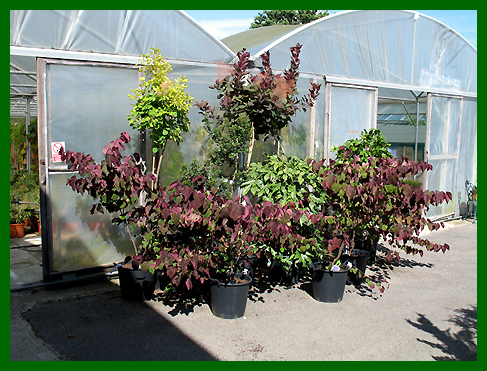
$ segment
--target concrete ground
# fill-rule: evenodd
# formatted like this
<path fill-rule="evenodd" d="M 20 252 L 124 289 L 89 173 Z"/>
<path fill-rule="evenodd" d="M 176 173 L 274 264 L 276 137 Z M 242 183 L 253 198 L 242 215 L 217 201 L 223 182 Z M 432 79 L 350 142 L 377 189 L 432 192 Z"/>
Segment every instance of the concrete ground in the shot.
<path fill-rule="evenodd" d="M 310 293 L 310 283 L 304 280 L 291 287 L 252 285 L 244 318 L 225 320 L 212 316 L 206 297 L 187 297 L 180 300 L 162 296 L 144 303 L 122 301 L 117 279 L 94 282 L 83 282 L 73 286 L 55 289 L 38 288 L 10 292 L 10 360 L 293 360 L 298 361 L 359 360 L 477 360 L 477 225 L 469 221 L 448 221 L 444 230 L 424 234 L 432 241 L 449 244 L 451 249 L 445 253 L 425 253 L 423 257 L 406 255 L 392 266 L 380 264 L 381 260 L 367 270 L 367 276 L 388 279 L 384 293 L 368 289 L 365 284 L 359 287 L 348 285 L 342 302 L 330 304 L 315 301 Z M 39 282 L 41 278 L 40 245 L 28 237 L 22 241 L 11 241 L 11 288 L 20 288 L 23 284 Z"/>

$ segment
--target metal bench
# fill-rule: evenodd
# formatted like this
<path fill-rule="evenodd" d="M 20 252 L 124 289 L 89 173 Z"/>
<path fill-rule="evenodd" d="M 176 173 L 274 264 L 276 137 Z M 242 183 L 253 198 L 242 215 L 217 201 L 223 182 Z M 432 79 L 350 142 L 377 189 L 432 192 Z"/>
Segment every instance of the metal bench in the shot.
<path fill-rule="evenodd" d="M 465 218 L 470 215 L 470 205 L 472 205 L 472 213 L 474 217 L 474 219 L 473 223 L 475 223 L 477 218 L 477 186 L 467 180 L 466 179 L 465 185 L 466 189 L 467 201 L 467 214 Z"/>

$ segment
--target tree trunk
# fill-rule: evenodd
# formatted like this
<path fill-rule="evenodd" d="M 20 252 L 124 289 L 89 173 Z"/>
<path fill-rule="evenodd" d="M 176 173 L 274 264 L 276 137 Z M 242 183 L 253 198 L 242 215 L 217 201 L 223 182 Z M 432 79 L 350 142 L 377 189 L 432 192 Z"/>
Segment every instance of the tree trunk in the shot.
<path fill-rule="evenodd" d="M 155 153 L 153 156 L 153 165 L 152 172 L 155 176 L 157 180 L 157 184 L 159 184 L 159 175 L 163 157 L 164 155 L 167 142 L 167 140 L 164 144 L 163 148 L 162 146 L 162 151 L 159 157 L 159 159 L 157 169 L 155 175 L 154 172 L 154 167 Z M 155 187 L 152 187 L 152 191 L 154 188 Z"/>
<path fill-rule="evenodd" d="M 251 132 L 251 136 L 250 141 L 247 158 L 246 165 L 246 169 L 248 169 L 251 161 L 252 155 L 255 139 L 255 132 L 254 127 L 252 122 Z"/>

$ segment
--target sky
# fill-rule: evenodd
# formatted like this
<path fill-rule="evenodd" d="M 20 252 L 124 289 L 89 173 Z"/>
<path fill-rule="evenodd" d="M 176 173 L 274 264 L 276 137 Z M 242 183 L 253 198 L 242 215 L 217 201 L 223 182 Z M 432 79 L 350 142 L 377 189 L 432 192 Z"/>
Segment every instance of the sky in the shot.
<path fill-rule="evenodd" d="M 184 11 L 198 22 L 217 39 L 221 39 L 248 29 L 255 16 L 264 11 L 262 10 L 186 10 Z M 471 43 L 477 49 L 477 10 L 414 10 L 423 14 L 439 20 L 459 33 Z M 330 15 L 340 11 L 341 10 L 328 10 Z"/>

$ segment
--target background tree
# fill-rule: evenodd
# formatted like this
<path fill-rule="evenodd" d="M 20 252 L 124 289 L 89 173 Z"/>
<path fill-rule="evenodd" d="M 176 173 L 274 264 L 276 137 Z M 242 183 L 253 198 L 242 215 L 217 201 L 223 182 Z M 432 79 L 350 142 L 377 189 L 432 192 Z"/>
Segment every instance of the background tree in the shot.
<path fill-rule="evenodd" d="M 328 10 L 266 10 L 263 12 L 258 14 L 254 19 L 250 27 L 251 29 L 268 26 L 277 25 L 293 25 L 310 23 L 315 20 L 329 15 Z"/>

